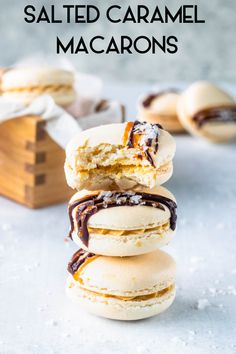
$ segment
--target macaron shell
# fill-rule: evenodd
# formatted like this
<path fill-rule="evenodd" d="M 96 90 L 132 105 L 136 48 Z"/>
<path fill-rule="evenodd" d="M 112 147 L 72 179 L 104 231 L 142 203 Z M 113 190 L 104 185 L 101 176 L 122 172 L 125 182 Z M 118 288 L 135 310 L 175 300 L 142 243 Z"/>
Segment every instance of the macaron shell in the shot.
<path fill-rule="evenodd" d="M 120 258 L 121 257 L 109 257 L 99 256 L 84 266 L 79 273 L 80 285 L 85 289 L 101 293 L 122 296 L 136 296 L 153 293 L 168 287 L 175 282 L 176 265 L 172 257 L 163 251 L 157 250 L 147 254 L 137 256 Z"/>
<path fill-rule="evenodd" d="M 181 95 L 182 99 L 182 103 L 184 102 L 185 111 L 188 116 L 192 116 L 196 113 L 202 110 L 213 107 L 228 106 L 232 106 L 234 102 L 233 98 L 225 92 L 216 86 L 208 82 L 202 81 L 193 84 Z"/>
<path fill-rule="evenodd" d="M 171 93 L 166 93 L 161 95 L 156 98 L 153 99 L 149 107 L 146 108 L 158 114 L 163 115 L 172 116 L 176 116 L 176 109 L 179 96 L 179 94 L 169 92 Z"/>
<path fill-rule="evenodd" d="M 151 317 L 160 313 L 166 310 L 173 303 L 175 296 L 175 287 L 169 292 L 165 294 L 159 298 L 158 297 L 153 299 L 141 301 L 124 301 L 117 299 L 105 298 L 101 296 L 86 292 L 83 288 L 67 287 L 66 291 L 69 297 L 91 313 L 99 316 L 111 319 L 120 320 L 137 320 L 146 318 Z M 67 280 L 70 282 L 70 279 Z"/>
<path fill-rule="evenodd" d="M 75 168 L 76 158 L 78 148 L 83 147 L 95 147 L 100 145 L 107 144 L 119 147 L 123 146 L 123 138 L 125 130 L 127 123 L 121 123 L 123 124 L 116 123 L 118 124 L 112 124 L 104 125 L 89 129 L 82 132 L 78 134 L 71 140 L 67 146 L 66 151 L 66 167 L 69 165 L 72 169 Z M 157 167 L 159 167 L 164 164 L 172 160 L 174 156 L 175 152 L 176 146 L 175 142 L 172 136 L 167 132 L 161 129 L 158 142 L 158 154 L 151 154 L 154 162 Z"/>
<path fill-rule="evenodd" d="M 182 124 L 181 124 L 177 115 L 174 116 L 170 115 L 164 115 L 158 114 L 152 111 L 143 109 L 141 110 L 140 110 L 138 118 L 140 121 L 147 122 L 154 124 L 158 123 L 159 124 L 167 131 L 171 133 L 180 133 L 185 132 L 185 130 Z"/>
<path fill-rule="evenodd" d="M 90 218 L 88 222 L 88 226 L 95 228 L 102 228 L 114 230 L 133 230 L 145 228 L 151 228 L 156 226 L 161 225 L 169 220 L 170 216 L 170 212 L 168 208 L 164 205 L 165 210 L 148 206 L 120 206 L 122 207 L 110 208 L 101 210 Z"/>
<path fill-rule="evenodd" d="M 3 92 L 10 89 L 36 86 L 59 85 L 63 84 L 66 85 L 73 85 L 74 80 L 74 76 L 72 72 L 66 70 L 58 69 L 50 67 L 21 67 L 23 68 L 18 68 L 10 70 L 5 73 L 2 78 L 2 86 Z"/>
<path fill-rule="evenodd" d="M 106 234 L 106 235 L 90 232 L 89 237 L 89 245 L 87 248 L 82 242 L 76 231 L 72 233 L 72 238 L 75 243 L 81 248 L 89 252 L 105 256 L 117 256 L 121 257 L 134 256 L 143 254 L 151 252 L 157 249 L 167 245 L 173 238 L 176 232 L 169 229 L 161 233 L 151 230 L 147 230 L 140 234 L 131 234 L 127 236 L 123 235 L 119 236 L 118 235 Z"/>

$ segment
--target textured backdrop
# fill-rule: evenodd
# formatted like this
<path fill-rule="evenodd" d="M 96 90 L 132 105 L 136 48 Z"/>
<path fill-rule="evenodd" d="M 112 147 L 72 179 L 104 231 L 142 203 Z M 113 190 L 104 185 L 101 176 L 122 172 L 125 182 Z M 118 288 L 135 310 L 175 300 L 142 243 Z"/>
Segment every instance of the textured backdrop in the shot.
<path fill-rule="evenodd" d="M 236 29 L 235 15 L 236 11 L 236 0 L 230 0 L 195 0 L 194 2 L 182 0 L 155 1 L 147 0 L 142 2 L 133 0 L 116 2 L 107 0 L 99 1 L 94 0 L 86 1 L 63 0 L 51 1 L 33 0 L 29 1 L 21 0 L 0 0 L 0 27 L 1 31 L 0 46 L 0 65 L 10 65 L 22 57 L 42 52 L 51 55 L 55 53 L 56 34 L 62 38 L 67 39 L 74 35 L 76 39 L 82 34 L 85 38 L 97 35 L 112 36 L 129 35 L 134 37 L 143 34 L 149 36 L 176 35 L 179 39 L 179 52 L 173 55 L 159 53 L 155 55 L 86 55 L 65 55 L 68 59 L 72 60 L 78 69 L 88 72 L 98 73 L 105 78 L 120 80 L 145 81 L 175 81 L 192 80 L 204 78 L 213 80 L 236 81 L 236 41 L 235 37 Z M 166 4 L 171 9 L 176 9 L 183 4 L 199 4 L 200 17 L 206 20 L 205 24 L 135 24 L 109 24 L 105 21 L 101 20 L 97 23 L 89 25 L 45 24 L 36 24 L 30 25 L 25 23 L 23 9 L 26 4 L 33 4 L 38 7 L 44 4 L 54 4 L 60 7 L 61 4 L 95 4 L 101 9 L 113 4 L 119 4 L 125 7 L 129 5 L 143 4 L 153 6 Z"/>

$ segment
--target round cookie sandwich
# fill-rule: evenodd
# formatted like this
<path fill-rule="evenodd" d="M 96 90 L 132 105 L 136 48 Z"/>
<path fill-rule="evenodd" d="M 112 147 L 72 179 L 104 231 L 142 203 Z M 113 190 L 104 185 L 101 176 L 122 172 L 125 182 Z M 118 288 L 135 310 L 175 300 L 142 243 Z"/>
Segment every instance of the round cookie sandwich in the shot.
<path fill-rule="evenodd" d="M 90 312 L 99 316 L 119 320 L 138 320 L 156 315 L 167 309 L 172 303 L 175 297 L 175 287 L 176 267 L 174 259 L 163 251 L 157 250 L 148 254 L 130 257 L 107 257 L 95 255 L 79 249 L 74 255 L 68 266 L 69 275 L 66 289 L 69 297 L 80 304 Z"/>
<path fill-rule="evenodd" d="M 193 84 L 182 94 L 179 100 L 177 109 L 179 118 L 184 127 L 192 134 L 206 139 L 213 142 L 221 142 L 229 140 L 236 136 L 236 103 L 230 95 L 209 82 L 201 81 Z"/>
<path fill-rule="evenodd" d="M 141 190 L 121 192 L 111 191 L 94 191 L 94 192 L 83 190 L 75 194 L 70 200 L 68 209 L 71 225 L 70 236 L 77 245 L 81 248 L 92 253 L 108 256 L 130 256 L 142 254 L 152 251 L 169 243 L 175 233 L 177 216 L 176 211 L 177 206 L 174 196 L 165 188 L 160 186 L 150 189 L 144 188 Z"/>
<path fill-rule="evenodd" d="M 100 189 L 108 190 L 115 189 L 128 190 L 140 185 L 150 188 L 165 182 L 171 177 L 173 168 L 172 162 L 175 152 L 175 142 L 172 136 L 159 125 L 136 121 L 117 124 L 104 125 L 83 131 L 70 141 L 66 150 L 66 154 L 65 171 L 68 185 L 73 188 L 80 190 L 81 189 L 95 190 Z"/>
<path fill-rule="evenodd" d="M 151 123 L 158 123 L 162 125 L 164 129 L 172 133 L 181 133 L 185 131 L 183 127 L 178 118 L 177 111 L 177 103 L 180 95 L 177 90 L 171 89 L 166 90 L 144 96 L 140 101 L 138 107 L 138 116 L 141 121 L 145 121 Z"/>
<path fill-rule="evenodd" d="M 17 101 L 27 105 L 31 103 L 36 97 L 46 94 L 50 95 L 54 100 L 56 104 L 63 106 L 68 106 L 74 102 L 76 95 L 74 88 L 74 76 L 72 72 L 60 69 L 49 67 L 23 67 L 10 70 L 3 74 L 2 79 L 2 94 L 6 99 Z"/>

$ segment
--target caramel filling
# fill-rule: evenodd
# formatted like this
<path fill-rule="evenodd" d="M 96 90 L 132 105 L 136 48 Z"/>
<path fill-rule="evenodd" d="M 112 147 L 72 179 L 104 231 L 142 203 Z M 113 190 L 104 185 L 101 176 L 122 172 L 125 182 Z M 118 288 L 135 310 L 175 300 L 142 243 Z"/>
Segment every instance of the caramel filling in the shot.
<path fill-rule="evenodd" d="M 55 91 L 53 92 L 68 90 L 72 89 L 72 86 L 70 85 L 47 85 L 43 86 L 21 87 L 9 89 L 5 90 L 5 92 L 18 92 L 16 93 L 23 92 L 33 92 L 31 93 L 37 92 L 41 93 L 39 92 Z"/>
<path fill-rule="evenodd" d="M 170 226 L 170 225 L 169 221 L 161 225 L 151 228 L 147 228 L 132 230 L 115 230 L 99 228 L 88 227 L 89 234 L 96 234 L 105 235 L 120 236 L 139 235 L 141 235 L 147 232 L 154 232 L 161 233 L 169 230 Z"/>
<path fill-rule="evenodd" d="M 134 174 L 138 172 L 138 173 L 142 175 L 146 175 L 148 173 L 146 172 L 153 173 L 158 172 L 158 173 L 162 172 L 166 172 L 170 167 L 170 162 L 167 162 L 167 163 L 157 169 L 156 170 L 151 167 L 147 166 L 142 166 L 141 164 L 134 166 L 136 165 L 126 165 L 124 162 L 124 165 L 120 164 L 117 164 L 113 166 L 105 167 L 99 167 L 86 170 L 84 169 L 78 169 L 77 172 L 82 173 L 91 173 L 95 172 L 96 173 L 115 174 L 119 175 L 120 174 Z"/>
<path fill-rule="evenodd" d="M 149 294 L 145 295 L 133 296 L 122 296 L 107 294 L 100 293 L 93 291 L 85 289 L 82 290 L 84 290 L 92 295 L 101 296 L 105 298 L 111 298 L 120 300 L 125 301 L 144 301 L 152 299 L 161 297 L 174 289 L 174 284 L 173 284 L 168 287 L 156 292 Z M 75 285 L 72 283 L 71 283 L 69 284 L 69 288 L 71 288 Z"/>

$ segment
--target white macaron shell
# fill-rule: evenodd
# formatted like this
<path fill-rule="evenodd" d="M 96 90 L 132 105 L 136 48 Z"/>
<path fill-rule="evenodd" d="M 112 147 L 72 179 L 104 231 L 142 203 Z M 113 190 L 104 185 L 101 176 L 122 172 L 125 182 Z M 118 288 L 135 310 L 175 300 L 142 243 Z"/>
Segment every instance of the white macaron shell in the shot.
<path fill-rule="evenodd" d="M 73 168 L 76 168 L 76 157 L 78 150 L 78 148 L 87 146 L 91 147 L 95 147 L 102 144 L 107 144 L 112 145 L 123 146 L 123 137 L 127 123 L 119 124 L 112 124 L 104 125 L 86 130 L 82 132 L 77 135 L 71 140 L 67 146 L 66 151 L 66 168 L 68 164 Z M 175 142 L 172 136 L 167 132 L 161 129 L 160 130 L 159 141 L 158 146 L 159 146 L 157 154 L 151 154 L 156 166 L 159 167 L 164 164 L 172 160 L 174 156 L 175 152 L 176 146 Z"/>
<path fill-rule="evenodd" d="M 192 116 L 198 112 L 202 110 L 214 107 L 227 106 L 232 106 L 234 103 L 234 99 L 225 92 L 219 88 L 210 83 L 204 81 L 200 81 L 193 84 L 183 93 L 183 97 L 185 109 L 186 113 Z"/>
<path fill-rule="evenodd" d="M 170 212 L 168 208 L 164 206 L 165 210 L 163 210 L 149 206 L 121 206 L 119 207 L 103 209 L 89 218 L 88 225 L 94 228 L 102 228 L 114 230 L 133 230 L 145 228 L 151 228 L 156 226 L 161 225 L 169 220 L 170 216 Z"/>
<path fill-rule="evenodd" d="M 157 114 L 171 116 L 176 116 L 176 108 L 179 97 L 179 94 L 170 92 L 168 93 L 162 94 L 152 100 L 150 106 L 146 108 L 149 109 L 153 111 Z"/>
<path fill-rule="evenodd" d="M 166 288 L 175 282 L 176 267 L 175 262 L 171 256 L 164 252 L 157 249 L 156 251 L 142 255 L 130 257 L 109 257 L 99 256 L 84 266 L 79 273 L 80 282 L 83 282 L 78 284 L 88 290 L 106 294 L 121 296 L 136 296 L 155 293 L 156 292 Z"/>
<path fill-rule="evenodd" d="M 74 81 L 74 76 L 72 72 L 66 70 L 58 69 L 50 67 L 21 67 L 23 68 L 18 68 L 10 70 L 5 73 L 2 78 L 2 87 L 3 91 L 16 88 L 15 89 L 19 88 L 36 86 L 59 85 L 72 85 Z"/>
<path fill-rule="evenodd" d="M 170 211 L 166 206 L 162 204 L 165 210 L 149 206 L 123 206 L 113 207 L 105 209 L 100 210 L 89 218 L 88 222 L 88 226 L 95 228 L 101 228 L 113 230 L 133 230 L 151 228 L 161 225 L 167 222 L 170 218 Z M 168 198 L 175 201 L 173 194 L 163 187 L 159 186 L 152 189 L 143 188 L 139 191 L 156 195 L 160 195 Z M 71 199 L 70 203 L 86 195 L 92 193 L 87 191 L 80 191 L 75 194 Z"/>

